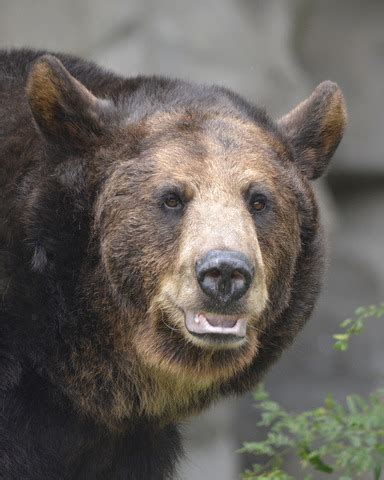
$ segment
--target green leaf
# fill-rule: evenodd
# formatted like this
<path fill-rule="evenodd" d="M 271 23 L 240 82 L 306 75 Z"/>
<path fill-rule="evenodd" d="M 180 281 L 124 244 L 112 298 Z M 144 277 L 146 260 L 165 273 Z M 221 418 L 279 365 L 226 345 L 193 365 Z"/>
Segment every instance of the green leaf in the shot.
<path fill-rule="evenodd" d="M 345 328 L 351 324 L 352 323 L 352 319 L 349 318 L 345 320 L 340 324 L 340 327 Z"/>
<path fill-rule="evenodd" d="M 334 469 L 329 465 L 324 462 L 318 454 L 313 454 L 315 455 L 310 455 L 309 454 L 308 459 L 312 466 L 313 465 L 316 470 L 326 473 L 333 473 Z"/>
<path fill-rule="evenodd" d="M 384 444 L 381 444 L 376 446 L 376 450 L 381 454 L 384 455 Z"/>
<path fill-rule="evenodd" d="M 344 351 L 346 351 L 348 348 L 348 343 L 346 341 L 342 341 L 338 340 L 340 341 L 335 342 L 334 347 L 335 350 Z"/>
<path fill-rule="evenodd" d="M 354 312 L 356 316 L 360 316 L 364 314 L 366 312 L 367 308 L 368 307 L 361 307 L 363 306 L 359 307 L 354 311 L 356 312 Z"/>
<path fill-rule="evenodd" d="M 381 475 L 382 471 L 382 467 L 380 465 L 376 465 L 374 469 L 374 480 L 380 480 Z"/>
<path fill-rule="evenodd" d="M 327 409 L 333 409 L 335 407 L 336 403 L 332 395 L 333 394 L 328 394 L 325 401 L 325 405 Z"/>
<path fill-rule="evenodd" d="M 253 397 L 255 401 L 260 402 L 265 401 L 269 399 L 269 396 L 263 384 L 260 384 L 257 388 L 253 394 Z"/>
<path fill-rule="evenodd" d="M 344 333 L 346 334 L 337 334 L 333 335 L 333 337 L 334 339 L 343 341 L 344 340 L 348 340 L 350 336 L 348 333 Z"/>

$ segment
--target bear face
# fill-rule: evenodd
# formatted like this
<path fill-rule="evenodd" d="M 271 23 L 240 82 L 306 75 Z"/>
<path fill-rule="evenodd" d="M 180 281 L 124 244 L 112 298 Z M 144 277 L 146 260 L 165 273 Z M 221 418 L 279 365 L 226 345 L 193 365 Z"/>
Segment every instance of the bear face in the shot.
<path fill-rule="evenodd" d="M 155 81 L 155 88 L 145 85 L 129 94 L 98 98 L 64 68 L 58 59 L 46 55 L 36 62 L 29 76 L 27 89 L 30 108 L 45 143 L 45 152 L 56 164 L 51 175 L 59 182 L 66 197 L 81 195 L 88 218 L 87 237 L 72 278 L 79 278 L 78 291 L 67 290 L 71 302 L 86 304 L 84 312 L 62 329 L 63 345 L 49 374 L 81 410 L 110 425 L 130 416 L 153 416 L 172 421 L 198 411 L 220 394 L 243 391 L 258 381 L 268 363 L 276 359 L 307 320 L 319 289 L 323 254 L 317 205 L 309 181 L 321 176 L 341 138 L 346 119 L 343 97 L 335 83 L 323 82 L 309 98 L 275 124 L 265 114 L 225 89 L 204 89 L 180 82 Z M 41 248 L 34 253 L 35 266 L 45 264 Z M 85 336 L 80 332 L 92 323 Z"/>
<path fill-rule="evenodd" d="M 291 162 L 286 165 L 283 155 L 289 153 L 288 147 L 259 127 L 235 118 L 195 113 L 162 115 L 147 122 L 146 146 L 137 158 L 122 160 L 107 180 L 98 202 L 97 215 L 100 219 L 97 228 L 102 234 L 102 261 L 118 302 L 122 306 L 144 300 L 139 292 L 147 292 L 146 318 L 140 320 L 134 342 L 143 362 L 178 375 L 189 371 L 190 376 L 207 377 L 217 380 L 242 369 L 256 355 L 258 342 L 257 329 L 265 327 L 263 315 L 277 279 L 283 275 L 287 283 L 291 282 L 300 246 L 299 190 Z M 252 274 L 247 290 L 239 298 L 222 300 L 214 293 L 204 291 L 197 275 L 197 265 L 211 252 L 218 252 L 219 260 L 223 252 L 236 252 L 243 256 Z M 279 298 L 273 298 L 275 311 L 283 309 L 287 302 L 288 287 Z M 231 275 L 238 275 L 240 284 L 243 280 L 241 267 Z M 145 173 L 137 172 L 137 162 L 145 167 Z M 199 315 L 203 317 L 197 333 L 195 325 Z M 218 327 L 209 334 L 212 322 Z M 227 355 L 230 360 L 226 368 L 223 364 Z M 131 233 L 141 230 L 139 238 Z"/>

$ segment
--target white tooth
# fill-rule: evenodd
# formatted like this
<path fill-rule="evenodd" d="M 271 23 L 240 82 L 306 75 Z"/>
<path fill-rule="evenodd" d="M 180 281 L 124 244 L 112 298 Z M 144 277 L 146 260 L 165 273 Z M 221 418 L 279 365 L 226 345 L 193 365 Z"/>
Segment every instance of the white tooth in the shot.
<path fill-rule="evenodd" d="M 200 320 L 199 315 L 196 315 L 195 318 L 195 323 L 198 324 L 200 323 Z"/>

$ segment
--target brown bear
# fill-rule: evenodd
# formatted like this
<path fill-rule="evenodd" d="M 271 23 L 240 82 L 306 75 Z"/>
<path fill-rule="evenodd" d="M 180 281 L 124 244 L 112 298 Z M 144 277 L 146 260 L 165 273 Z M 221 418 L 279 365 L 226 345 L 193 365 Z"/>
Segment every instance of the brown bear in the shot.
<path fill-rule="evenodd" d="M 77 57 L 29 50 L 0 51 L 0 406 L 0 477 L 8 480 L 75 479 L 171 479 L 181 449 L 177 425 L 180 420 L 197 413 L 221 396 L 242 393 L 253 387 L 307 321 L 319 291 L 323 267 L 323 243 L 318 209 L 310 181 L 322 175 L 342 136 L 346 121 L 344 99 L 337 85 L 328 81 L 319 85 L 308 99 L 275 123 L 263 111 L 227 89 L 160 77 L 121 78 Z"/>

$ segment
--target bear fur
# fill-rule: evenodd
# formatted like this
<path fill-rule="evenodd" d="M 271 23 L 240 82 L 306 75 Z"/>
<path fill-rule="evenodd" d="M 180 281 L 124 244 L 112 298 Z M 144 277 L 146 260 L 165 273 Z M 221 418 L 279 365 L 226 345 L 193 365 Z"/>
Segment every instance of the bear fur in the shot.
<path fill-rule="evenodd" d="M 291 342 L 310 316 L 320 287 L 324 260 L 322 233 L 318 209 L 310 181 L 322 175 L 342 136 L 346 121 L 344 99 L 337 85 L 327 81 L 319 85 L 312 95 L 279 121 L 273 122 L 265 112 L 223 87 L 206 86 L 160 77 L 123 78 L 76 57 L 31 50 L 0 51 L 0 476 L 8 480 L 81 479 L 172 479 L 181 447 L 177 423 L 203 409 L 218 398 L 251 390 Z M 211 249 L 238 250 L 252 262 L 253 281 L 246 296 L 230 305 L 213 302 L 200 290 L 194 274 L 195 261 Z M 246 316 L 247 337 L 223 342 L 212 335 L 194 335 L 185 325 L 185 318 L 198 312 L 215 312 L 215 322 Z"/>

